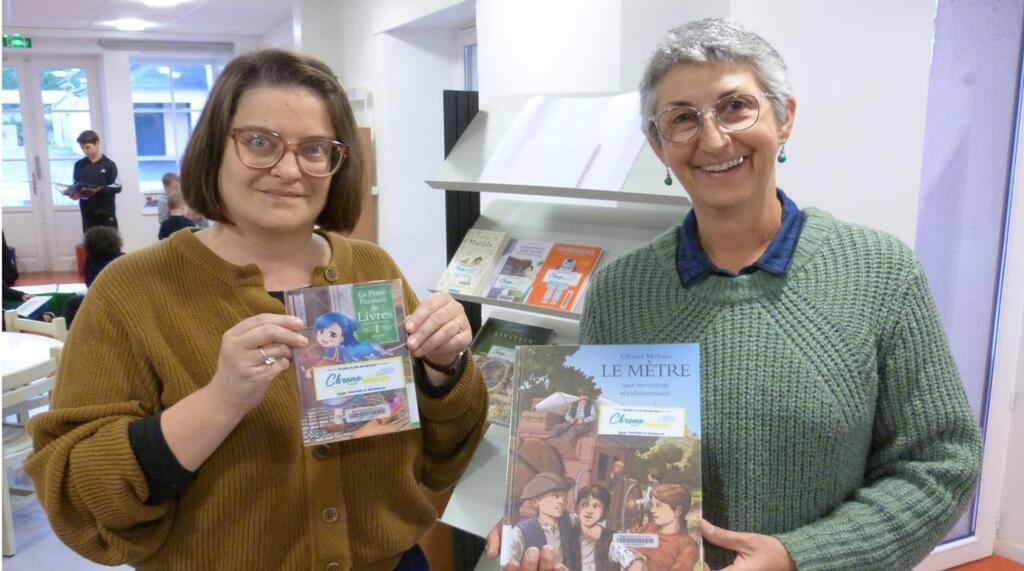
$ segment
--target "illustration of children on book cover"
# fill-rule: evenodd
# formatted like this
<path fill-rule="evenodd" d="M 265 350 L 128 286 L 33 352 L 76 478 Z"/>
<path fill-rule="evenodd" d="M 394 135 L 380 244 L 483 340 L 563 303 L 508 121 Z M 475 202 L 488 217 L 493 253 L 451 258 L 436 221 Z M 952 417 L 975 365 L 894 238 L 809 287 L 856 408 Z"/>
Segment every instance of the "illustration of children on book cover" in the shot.
<path fill-rule="evenodd" d="M 419 420 L 410 358 L 405 346 L 404 309 L 401 281 L 393 280 L 309 288 L 285 292 L 287 312 L 302 319 L 307 326 L 298 331 L 310 340 L 308 347 L 294 350 L 294 365 L 299 386 L 303 439 L 306 446 L 418 428 Z"/>
<path fill-rule="evenodd" d="M 639 570 L 658 571 L 703 569 L 703 551 L 698 525 L 701 517 L 700 416 L 699 346 L 689 345 L 519 346 L 516 352 L 508 475 L 500 565 L 521 560 L 526 548 L 552 545 L 561 564 L 573 571 Z"/>

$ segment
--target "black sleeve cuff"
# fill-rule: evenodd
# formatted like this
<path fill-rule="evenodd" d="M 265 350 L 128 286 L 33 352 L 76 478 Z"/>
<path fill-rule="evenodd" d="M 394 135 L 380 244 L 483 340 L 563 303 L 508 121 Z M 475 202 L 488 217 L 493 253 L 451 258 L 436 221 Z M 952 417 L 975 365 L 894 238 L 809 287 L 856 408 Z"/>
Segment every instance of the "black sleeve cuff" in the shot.
<path fill-rule="evenodd" d="M 128 427 L 128 434 L 131 447 L 146 479 L 149 490 L 149 496 L 145 502 L 146 505 L 158 505 L 175 496 L 194 480 L 196 474 L 185 469 L 178 461 L 169 447 L 163 434 L 160 422 L 160 413 L 131 422 Z"/>
<path fill-rule="evenodd" d="M 420 359 L 414 359 L 414 376 L 418 386 L 421 391 L 430 398 L 444 398 L 455 388 L 464 372 L 467 365 L 469 351 L 464 351 L 457 365 L 455 371 L 451 376 L 449 382 L 444 385 L 439 387 L 431 384 L 428 379 L 425 366 Z"/>

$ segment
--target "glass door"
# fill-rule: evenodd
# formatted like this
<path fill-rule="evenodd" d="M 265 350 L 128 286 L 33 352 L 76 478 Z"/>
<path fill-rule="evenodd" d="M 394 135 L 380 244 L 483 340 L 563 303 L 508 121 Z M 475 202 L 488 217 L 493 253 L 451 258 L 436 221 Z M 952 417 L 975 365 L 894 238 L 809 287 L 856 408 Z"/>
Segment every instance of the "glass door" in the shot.
<path fill-rule="evenodd" d="M 61 194 L 54 183 L 71 184 L 74 162 L 83 157 L 76 141 L 78 134 L 85 129 L 99 130 L 98 99 L 94 88 L 96 74 L 94 62 L 86 58 L 43 57 L 5 58 L 3 66 L 3 183 L 0 200 L 4 208 L 3 219 L 7 240 L 16 250 L 20 266 L 26 271 L 67 271 L 75 269 L 75 247 L 82 239 L 80 216 L 77 203 Z"/>

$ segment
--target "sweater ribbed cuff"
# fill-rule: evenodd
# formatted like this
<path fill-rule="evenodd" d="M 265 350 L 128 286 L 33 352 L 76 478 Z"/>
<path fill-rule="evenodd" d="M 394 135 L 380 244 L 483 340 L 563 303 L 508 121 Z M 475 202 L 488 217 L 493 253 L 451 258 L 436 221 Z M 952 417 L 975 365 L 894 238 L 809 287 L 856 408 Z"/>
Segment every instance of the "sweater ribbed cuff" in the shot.
<path fill-rule="evenodd" d="M 175 496 L 195 479 L 196 472 L 190 472 L 181 465 L 169 447 L 163 434 L 159 413 L 131 422 L 128 427 L 129 442 L 146 479 L 149 490 L 149 497 L 145 500 L 146 505 L 158 505 Z"/>
<path fill-rule="evenodd" d="M 425 387 L 429 383 L 417 382 L 418 389 L 426 398 L 420 399 L 419 404 L 420 411 L 426 421 L 445 422 L 457 419 L 473 409 L 477 404 L 484 386 L 471 356 L 467 351 L 457 373 L 457 380 L 445 387 L 446 391 L 442 396 L 434 397 Z M 434 391 L 438 389 L 431 387 Z"/>
<path fill-rule="evenodd" d="M 458 383 L 465 371 L 469 352 L 465 351 L 460 357 L 458 362 L 455 366 L 455 370 L 449 378 L 449 382 L 441 386 L 436 386 L 430 383 L 425 365 L 421 359 L 414 359 L 414 377 L 417 383 L 418 388 L 427 396 L 434 399 L 443 398 L 449 394 Z"/>

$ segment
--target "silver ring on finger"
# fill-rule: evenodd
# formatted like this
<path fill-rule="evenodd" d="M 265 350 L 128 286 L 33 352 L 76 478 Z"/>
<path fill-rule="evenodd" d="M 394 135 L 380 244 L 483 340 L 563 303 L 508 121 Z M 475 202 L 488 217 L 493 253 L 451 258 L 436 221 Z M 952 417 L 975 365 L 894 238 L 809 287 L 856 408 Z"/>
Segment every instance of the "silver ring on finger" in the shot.
<path fill-rule="evenodd" d="M 261 355 L 262 355 L 264 364 L 269 367 L 277 363 L 277 359 L 269 355 L 265 352 L 263 348 L 257 348 Z"/>

